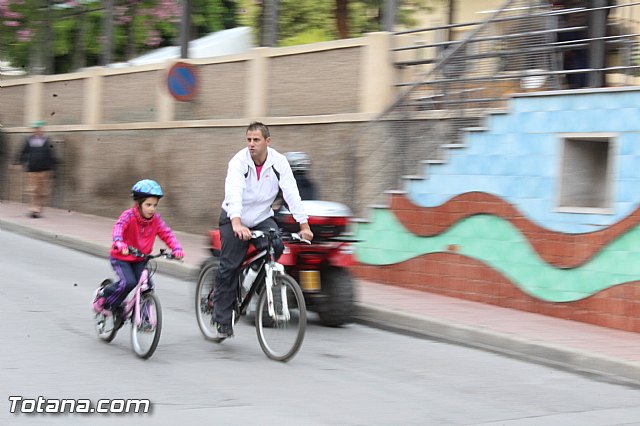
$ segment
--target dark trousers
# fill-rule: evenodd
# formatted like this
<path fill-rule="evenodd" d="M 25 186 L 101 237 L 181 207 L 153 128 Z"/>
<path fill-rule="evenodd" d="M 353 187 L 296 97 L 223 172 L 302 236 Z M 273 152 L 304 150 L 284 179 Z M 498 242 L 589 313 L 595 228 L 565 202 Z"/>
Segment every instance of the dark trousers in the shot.
<path fill-rule="evenodd" d="M 236 274 L 245 257 L 250 241 L 245 241 L 238 238 L 234 234 L 230 219 L 227 216 L 226 211 L 222 210 L 220 217 L 219 226 L 221 241 L 221 249 L 219 266 L 213 300 L 214 304 L 214 313 L 213 317 L 215 322 L 225 325 L 230 325 L 232 320 L 232 313 L 236 299 L 237 291 L 237 278 Z M 275 221 L 272 217 L 267 219 L 250 229 L 268 232 L 270 228 L 279 230 Z M 276 248 L 276 259 L 283 251 Z M 280 245 L 284 248 L 281 242 Z"/>
<path fill-rule="evenodd" d="M 105 288 L 103 293 L 106 299 L 106 306 L 110 309 L 119 307 L 131 291 L 135 288 L 144 269 L 144 262 L 139 262 L 135 263 L 123 261 L 118 259 L 110 258 L 111 265 L 118 277 L 118 281 L 113 283 Z"/>

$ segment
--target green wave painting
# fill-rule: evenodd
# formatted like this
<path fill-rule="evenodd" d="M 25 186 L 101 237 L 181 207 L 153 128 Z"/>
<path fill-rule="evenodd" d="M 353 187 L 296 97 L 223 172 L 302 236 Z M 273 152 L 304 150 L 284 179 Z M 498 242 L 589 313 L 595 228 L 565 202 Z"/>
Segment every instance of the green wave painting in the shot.
<path fill-rule="evenodd" d="M 498 271 L 525 292 L 539 299 L 554 302 L 567 302 L 579 300 L 610 287 L 627 282 L 640 280 L 640 224 L 615 240 L 598 252 L 588 261 L 578 267 L 567 269 L 557 268 L 544 261 L 533 249 L 524 235 L 508 221 L 496 216 L 482 214 L 469 217 L 453 225 L 450 229 L 436 236 L 421 237 L 411 233 L 401 225 L 391 211 L 383 209 L 375 209 L 370 223 L 359 223 L 355 234 L 361 242 L 356 245 L 356 252 L 359 263 L 373 265 L 391 265 L 430 253 L 447 252 L 450 245 L 457 245 L 456 253 L 475 259 Z"/>

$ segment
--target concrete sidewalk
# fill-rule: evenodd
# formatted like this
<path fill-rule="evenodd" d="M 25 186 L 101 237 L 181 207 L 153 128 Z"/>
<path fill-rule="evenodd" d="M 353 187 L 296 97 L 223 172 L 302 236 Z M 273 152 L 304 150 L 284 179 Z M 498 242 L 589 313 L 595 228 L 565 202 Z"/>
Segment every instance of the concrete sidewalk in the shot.
<path fill-rule="evenodd" d="M 632 333 L 500 307 L 365 281 L 356 280 L 357 322 L 385 329 L 480 348 L 589 375 L 616 382 L 640 386 L 640 335 Z M 36 219 L 27 216 L 27 206 L 14 202 L 0 201 L 0 231 L 9 231 L 69 247 L 98 256 L 107 257 L 111 239 L 111 230 L 116 218 L 106 218 L 70 211 L 48 208 L 42 218 Z M 175 262 L 159 262 L 159 271 L 195 282 L 199 267 L 209 256 L 207 236 L 176 232 L 187 254 L 182 265 Z"/>

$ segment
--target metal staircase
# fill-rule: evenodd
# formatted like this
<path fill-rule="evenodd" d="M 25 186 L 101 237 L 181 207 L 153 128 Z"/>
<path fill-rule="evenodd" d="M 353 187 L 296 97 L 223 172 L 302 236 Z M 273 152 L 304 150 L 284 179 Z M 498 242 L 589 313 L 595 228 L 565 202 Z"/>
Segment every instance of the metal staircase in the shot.
<path fill-rule="evenodd" d="M 640 2 L 618 1 L 615 5 L 603 0 L 598 8 L 554 8 L 548 0 L 506 0 L 498 10 L 487 11 L 485 20 L 475 22 L 398 32 L 394 34 L 393 60 L 398 72 L 398 97 L 385 111 L 360 129 L 354 142 L 345 147 L 345 156 L 351 164 L 351 198 L 356 215 L 362 216 L 370 206 L 387 206 L 389 191 L 403 190 L 406 179 L 425 179 L 425 165 L 436 165 L 446 161 L 449 150 L 464 148 L 467 132 L 483 130 L 486 115 L 507 112 L 508 101 L 513 93 L 522 92 L 567 89 L 567 75 L 587 75 L 592 86 L 610 74 L 624 75 L 623 84 L 634 84 L 636 71 L 640 66 L 633 62 L 637 35 L 634 16 Z M 604 43 L 607 61 L 599 67 L 566 69 L 565 55 L 588 51 L 592 59 L 599 46 Z M 594 38 L 591 26 L 600 21 L 608 28 L 604 35 Z M 575 25 L 571 15 L 583 17 L 584 25 Z M 354 167 L 365 161 L 368 167 Z M 610 64 L 612 57 L 617 63 Z"/>

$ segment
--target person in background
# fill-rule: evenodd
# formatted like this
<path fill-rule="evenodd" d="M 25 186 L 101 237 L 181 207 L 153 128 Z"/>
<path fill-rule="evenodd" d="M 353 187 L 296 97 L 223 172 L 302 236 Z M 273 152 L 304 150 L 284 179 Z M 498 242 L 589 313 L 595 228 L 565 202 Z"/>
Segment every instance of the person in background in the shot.
<path fill-rule="evenodd" d="M 35 121 L 32 126 L 32 134 L 26 138 L 23 148 L 20 153 L 16 162 L 25 166 L 27 174 L 26 192 L 29 199 L 29 210 L 31 217 L 36 218 L 41 217 L 44 207 L 48 200 L 51 190 L 52 177 L 56 164 L 56 159 L 53 150 L 53 144 L 50 138 L 44 134 L 43 129 L 45 123 L 42 121 Z"/>
<path fill-rule="evenodd" d="M 289 163 L 298 187 L 299 193 L 302 200 L 317 200 L 315 184 L 308 178 L 308 174 L 310 167 L 310 160 L 307 154 L 303 152 L 287 152 L 285 155 Z"/>

